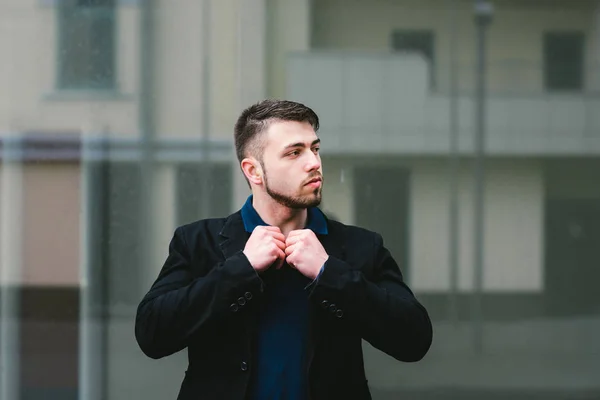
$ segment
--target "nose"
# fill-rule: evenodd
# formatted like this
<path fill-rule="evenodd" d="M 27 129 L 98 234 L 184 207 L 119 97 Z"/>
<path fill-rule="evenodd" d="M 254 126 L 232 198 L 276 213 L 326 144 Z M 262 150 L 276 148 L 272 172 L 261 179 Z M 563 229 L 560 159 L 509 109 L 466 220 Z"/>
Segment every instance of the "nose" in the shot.
<path fill-rule="evenodd" d="M 308 156 L 308 160 L 306 164 L 306 168 L 310 173 L 310 171 L 319 170 L 321 167 L 321 162 L 319 154 L 311 151 Z"/>

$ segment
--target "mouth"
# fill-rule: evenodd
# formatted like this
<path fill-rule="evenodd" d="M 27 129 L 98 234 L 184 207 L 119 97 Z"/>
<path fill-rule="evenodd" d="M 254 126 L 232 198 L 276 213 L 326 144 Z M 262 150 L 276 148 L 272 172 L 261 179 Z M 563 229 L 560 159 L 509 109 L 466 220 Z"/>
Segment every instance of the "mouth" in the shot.
<path fill-rule="evenodd" d="M 322 178 L 313 178 L 305 184 L 305 186 L 309 186 L 315 188 L 317 188 L 321 186 L 322 184 Z"/>

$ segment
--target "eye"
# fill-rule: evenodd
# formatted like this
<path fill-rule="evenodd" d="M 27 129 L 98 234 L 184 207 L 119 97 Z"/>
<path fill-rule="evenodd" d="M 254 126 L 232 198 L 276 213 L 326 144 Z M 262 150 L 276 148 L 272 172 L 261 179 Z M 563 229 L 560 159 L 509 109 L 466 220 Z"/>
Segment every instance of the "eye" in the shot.
<path fill-rule="evenodd" d="M 319 153 L 320 149 L 320 147 L 316 147 L 314 149 L 313 147 L 313 151 L 316 153 Z"/>
<path fill-rule="evenodd" d="M 295 150 L 293 151 L 288 153 L 287 156 L 297 156 L 301 153 L 300 152 L 299 150 Z"/>

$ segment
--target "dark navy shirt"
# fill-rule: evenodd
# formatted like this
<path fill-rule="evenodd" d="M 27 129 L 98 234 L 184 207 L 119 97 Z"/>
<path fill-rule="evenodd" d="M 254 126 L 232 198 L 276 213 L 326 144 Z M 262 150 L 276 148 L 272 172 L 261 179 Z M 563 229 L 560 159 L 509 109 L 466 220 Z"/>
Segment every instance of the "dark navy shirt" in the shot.
<path fill-rule="evenodd" d="M 285 263 L 279 271 L 273 268 L 261 273 L 261 278 L 265 284 L 265 301 L 259 317 L 257 341 L 257 356 L 252 369 L 252 375 L 250 399 L 255 400 L 305 400 L 307 396 L 306 360 L 308 335 L 308 295 L 307 286 L 313 282 Z M 242 208 L 241 213 L 246 232 L 252 232 L 256 226 L 263 226 L 267 225 L 258 214 L 252 204 L 252 196 L 250 196 Z M 306 228 L 323 235 L 328 233 L 326 220 L 319 208 L 309 208 Z"/>

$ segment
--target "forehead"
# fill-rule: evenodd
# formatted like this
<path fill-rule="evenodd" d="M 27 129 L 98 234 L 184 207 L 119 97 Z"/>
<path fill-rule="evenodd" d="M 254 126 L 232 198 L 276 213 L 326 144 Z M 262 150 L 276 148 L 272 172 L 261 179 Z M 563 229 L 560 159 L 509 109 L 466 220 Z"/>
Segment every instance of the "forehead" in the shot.
<path fill-rule="evenodd" d="M 284 148 L 289 145 L 295 143 L 302 143 L 309 147 L 316 138 L 318 138 L 312 126 L 308 122 L 286 121 L 272 121 L 269 126 L 266 133 L 266 145 L 272 149 Z"/>

